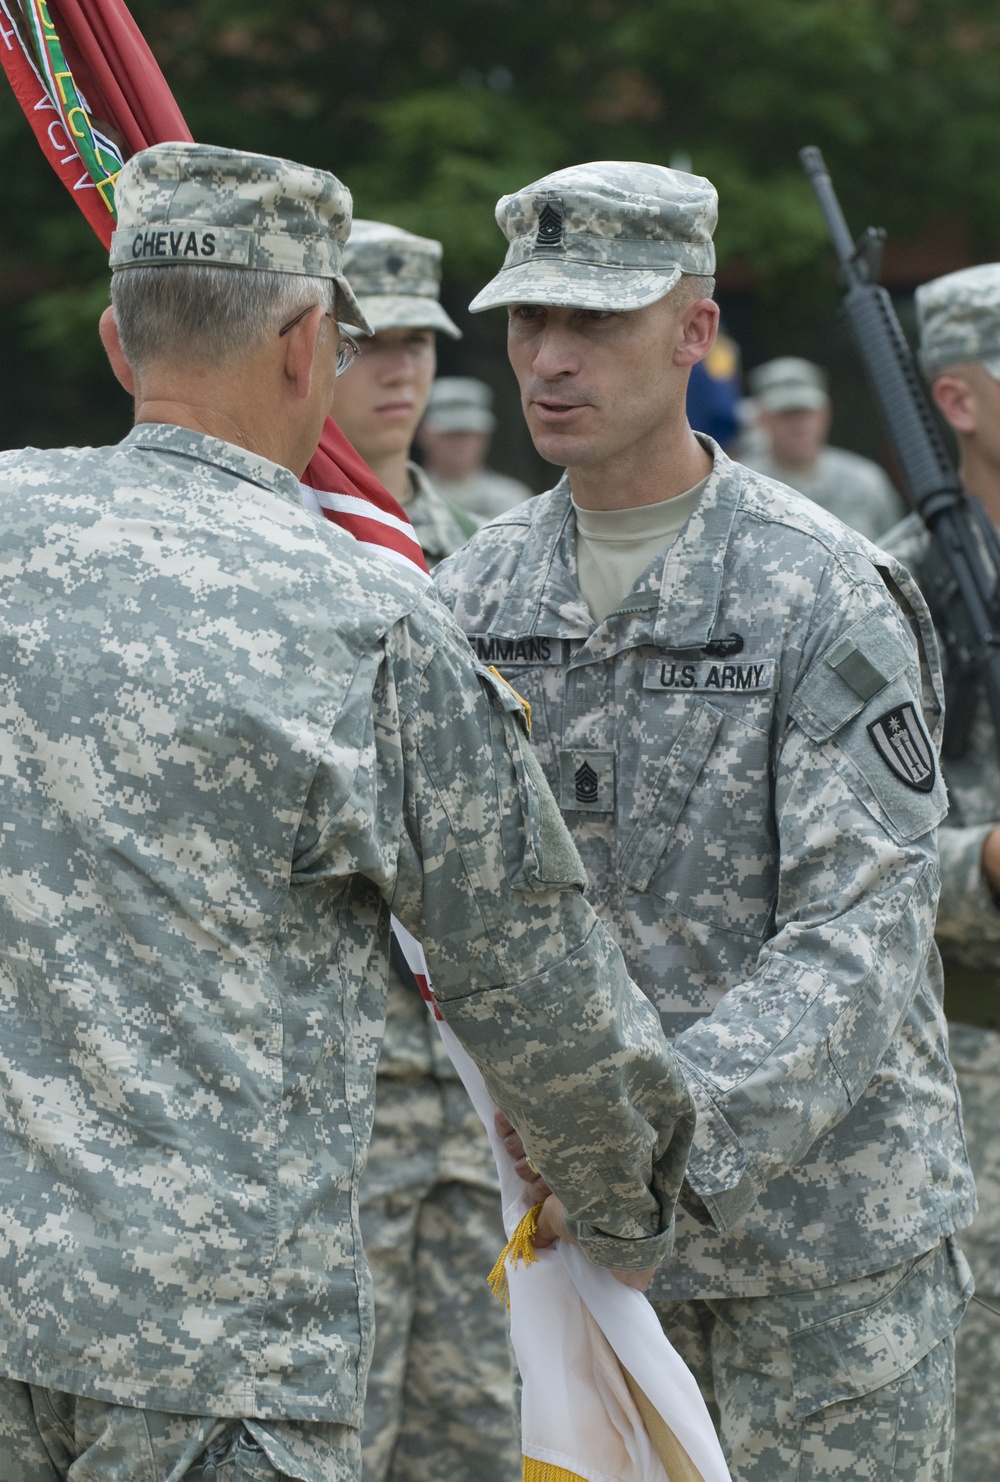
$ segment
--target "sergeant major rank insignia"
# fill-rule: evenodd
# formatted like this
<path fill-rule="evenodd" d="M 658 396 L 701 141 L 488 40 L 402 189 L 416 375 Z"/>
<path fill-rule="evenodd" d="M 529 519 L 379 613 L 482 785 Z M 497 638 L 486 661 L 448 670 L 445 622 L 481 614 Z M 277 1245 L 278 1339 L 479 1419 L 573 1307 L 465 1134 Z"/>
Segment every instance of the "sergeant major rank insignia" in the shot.
<path fill-rule="evenodd" d="M 935 781 L 935 764 L 933 747 L 926 735 L 912 703 L 908 702 L 886 712 L 866 727 L 878 753 L 897 777 L 908 786 L 922 792 L 931 792 Z"/>
<path fill-rule="evenodd" d="M 544 203 L 538 213 L 538 228 L 535 243 L 536 247 L 555 247 L 563 245 L 564 215 L 561 202 L 548 200 Z"/>
<path fill-rule="evenodd" d="M 587 761 L 584 761 L 577 770 L 574 777 L 576 799 L 581 803 L 594 804 L 598 801 L 599 779 L 597 774 Z"/>
<path fill-rule="evenodd" d="M 615 753 L 587 748 L 569 748 L 559 752 L 560 793 L 559 800 L 563 810 L 591 813 L 611 813 L 615 805 Z"/>

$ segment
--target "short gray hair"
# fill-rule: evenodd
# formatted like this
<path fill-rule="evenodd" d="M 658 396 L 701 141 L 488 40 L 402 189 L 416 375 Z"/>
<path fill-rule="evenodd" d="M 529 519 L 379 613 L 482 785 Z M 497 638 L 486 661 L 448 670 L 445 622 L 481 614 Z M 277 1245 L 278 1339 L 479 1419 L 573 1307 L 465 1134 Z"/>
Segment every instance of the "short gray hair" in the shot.
<path fill-rule="evenodd" d="M 159 359 L 185 360 L 204 366 L 226 365 L 253 351 L 299 309 L 317 303 L 332 314 L 335 308 L 335 280 L 287 273 L 189 264 L 122 268 L 112 274 L 111 295 L 120 342 L 128 364 L 138 370 Z"/>
<path fill-rule="evenodd" d="M 710 299 L 714 297 L 716 282 L 715 277 L 691 274 L 683 274 L 669 295 L 684 306 L 705 298 Z"/>

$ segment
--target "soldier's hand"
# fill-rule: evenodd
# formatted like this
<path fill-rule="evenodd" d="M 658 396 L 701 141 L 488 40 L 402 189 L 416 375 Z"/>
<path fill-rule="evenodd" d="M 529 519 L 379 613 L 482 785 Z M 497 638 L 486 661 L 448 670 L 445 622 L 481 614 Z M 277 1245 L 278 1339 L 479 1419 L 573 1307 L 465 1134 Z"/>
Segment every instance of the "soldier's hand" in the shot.
<path fill-rule="evenodd" d="M 564 1207 L 555 1195 L 550 1195 L 545 1201 L 539 1214 L 537 1231 L 534 1240 L 535 1247 L 542 1249 L 547 1248 L 560 1239 L 576 1244 L 566 1225 Z M 612 1270 L 611 1274 L 622 1284 L 644 1292 L 652 1280 L 656 1267 L 640 1271 L 628 1271 Z"/>
<path fill-rule="evenodd" d="M 537 1229 L 533 1244 L 541 1250 L 548 1247 L 561 1239 L 576 1244 L 566 1225 L 564 1207 L 555 1195 L 550 1194 L 545 1200 L 539 1213 Z"/>
<path fill-rule="evenodd" d="M 506 1150 L 514 1161 L 515 1172 L 527 1184 L 532 1203 L 542 1203 L 550 1197 L 552 1191 L 526 1155 L 523 1142 L 513 1125 L 503 1112 L 498 1110 L 494 1117 L 496 1131 L 503 1141 Z"/>

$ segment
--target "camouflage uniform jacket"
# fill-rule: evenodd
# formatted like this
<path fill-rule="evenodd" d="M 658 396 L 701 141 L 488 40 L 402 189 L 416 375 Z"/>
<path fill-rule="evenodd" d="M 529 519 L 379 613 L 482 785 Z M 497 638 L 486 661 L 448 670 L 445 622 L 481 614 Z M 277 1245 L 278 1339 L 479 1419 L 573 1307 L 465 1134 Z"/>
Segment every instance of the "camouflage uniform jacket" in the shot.
<path fill-rule="evenodd" d="M 568 482 L 491 523 L 434 576 L 482 659 L 495 664 L 531 704 L 534 743 L 587 867 L 589 895 L 621 945 L 633 976 L 654 1002 L 687 1072 L 699 1115 L 675 1250 L 653 1286 L 659 1296 L 750 1295 L 827 1284 L 898 1264 L 970 1219 L 974 1202 L 939 1003 L 940 965 L 931 942 L 938 887 L 933 829 L 945 812 L 945 789 L 935 774 L 902 779 L 880 750 L 876 738 L 924 710 L 935 735 L 942 717 L 936 648 L 925 604 L 904 570 L 894 569 L 899 606 L 872 563 L 873 548 L 792 492 L 746 470 L 702 438 L 715 455 L 714 471 L 687 526 L 604 623 L 594 628 L 576 579 L 574 522 Z M 921 769 L 937 768 L 925 747 Z"/>
<path fill-rule="evenodd" d="M 1000 948 L 1000 910 L 988 888 L 981 870 L 981 854 L 986 837 L 1000 822 L 1000 748 L 985 695 L 981 692 L 976 701 L 969 743 L 964 756 L 944 763 L 949 799 L 949 814 L 939 833 L 941 893 L 935 934 L 946 962 L 953 961 L 977 970 L 995 972 Z M 881 543 L 914 574 L 918 582 L 923 581 L 930 538 L 921 520 L 915 513 L 896 527 Z"/>
<path fill-rule="evenodd" d="M 372 1120 L 374 1068 L 383 1021 L 389 910 L 422 938 L 446 1015 L 483 1069 L 492 1094 L 526 1125 L 533 1158 L 568 1197 L 587 1249 L 604 1263 L 646 1266 L 669 1246 L 669 1205 L 683 1173 L 684 1134 L 666 1146 L 666 1129 L 689 1102 L 653 1014 L 578 890 L 583 871 L 516 723 L 520 705 L 503 685 L 474 671 L 467 644 L 426 583 L 304 511 L 293 474 L 243 450 L 173 426 L 139 426 L 116 448 L 11 453 L 0 458 L 0 1166 L 0 1374 L 113 1402 L 186 1412 L 358 1423 L 371 1338 L 371 1295 L 357 1225 L 357 1183 Z"/>
<path fill-rule="evenodd" d="M 404 508 L 417 535 L 430 568 L 460 548 L 477 527 L 477 522 L 471 515 L 453 506 L 436 490 L 423 469 L 415 463 L 409 463 L 409 470 L 412 493 Z"/>

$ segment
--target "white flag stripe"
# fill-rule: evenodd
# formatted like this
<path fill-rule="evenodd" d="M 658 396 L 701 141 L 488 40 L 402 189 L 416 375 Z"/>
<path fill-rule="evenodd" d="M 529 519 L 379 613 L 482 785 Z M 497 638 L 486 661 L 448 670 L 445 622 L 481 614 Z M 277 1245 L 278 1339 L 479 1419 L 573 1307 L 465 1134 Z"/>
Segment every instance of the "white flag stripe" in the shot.
<path fill-rule="evenodd" d="M 371 502 L 357 496 L 326 491 L 316 490 L 315 494 L 320 505 L 329 510 L 348 514 L 383 524 L 396 530 L 418 545 L 412 525 L 406 518 L 402 519 L 382 510 Z"/>
<path fill-rule="evenodd" d="M 368 541 L 358 540 L 358 544 L 371 553 L 380 556 L 404 566 L 412 573 L 421 577 L 428 583 L 432 580 L 429 574 L 416 566 L 410 557 L 387 546 Z"/>
<path fill-rule="evenodd" d="M 397 527 L 401 524 L 395 517 L 384 515 L 373 506 L 362 500 L 353 499 L 349 496 L 330 496 L 307 485 L 300 483 L 300 491 L 303 507 L 317 518 L 323 520 L 322 504 L 333 497 L 363 508 L 363 518 L 381 519 L 388 525 Z M 357 535 L 351 535 L 363 548 L 373 554 L 405 566 L 408 570 L 419 575 L 429 582 L 431 578 L 428 573 L 414 563 L 409 556 L 384 544 L 359 539 Z M 338 526 L 347 534 L 351 534 L 344 526 Z M 326 507 L 332 509 L 337 507 L 327 502 Z"/>

